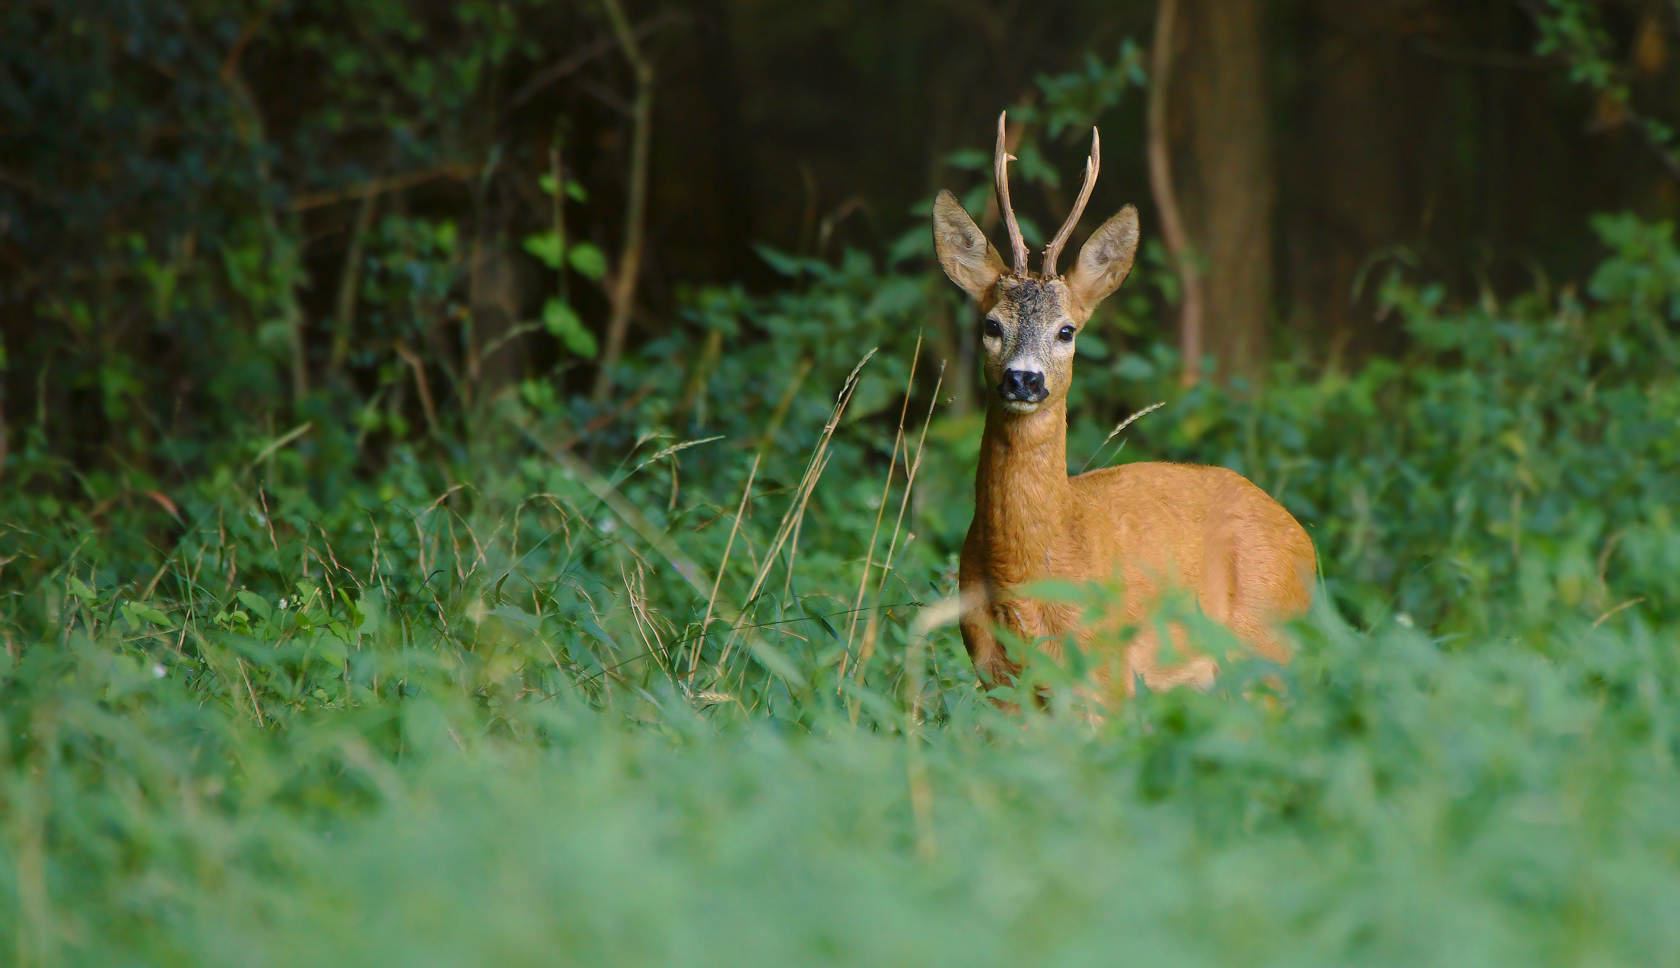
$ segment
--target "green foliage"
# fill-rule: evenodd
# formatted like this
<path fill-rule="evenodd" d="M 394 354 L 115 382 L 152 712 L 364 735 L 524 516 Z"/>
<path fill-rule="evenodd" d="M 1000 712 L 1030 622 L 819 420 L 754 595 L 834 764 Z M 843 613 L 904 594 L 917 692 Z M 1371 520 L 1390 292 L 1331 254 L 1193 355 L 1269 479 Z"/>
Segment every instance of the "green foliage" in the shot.
<path fill-rule="evenodd" d="M 1622 65 L 1599 5 L 1578 0 L 1546 0 L 1528 6 L 1538 29 L 1537 52 L 1558 57 L 1567 65 L 1570 80 L 1597 94 L 1599 122 L 1609 127 L 1629 123 L 1655 153 L 1672 175 L 1680 178 L 1680 155 L 1677 150 L 1673 125 L 1634 106 L 1633 73 Z M 1653 4 L 1645 4 L 1645 15 L 1654 25 L 1666 18 Z M 1648 70 L 1659 67 L 1665 55 L 1656 56 L 1657 64 L 1640 65 Z M 1680 5 L 1673 6 L 1671 16 L 1680 16 Z M 1636 52 L 1634 61 L 1647 59 Z"/>
<path fill-rule="evenodd" d="M 1118 106 L 1127 88 L 1143 88 L 1146 83 L 1143 50 L 1128 38 L 1123 43 L 1113 64 L 1106 64 L 1094 54 L 1087 52 L 1083 70 L 1055 76 L 1040 75 L 1036 81 L 1044 97 L 1044 116 L 1049 137 L 1055 138 L 1070 128 L 1081 134 L 1102 115 Z"/>
<path fill-rule="evenodd" d="M 576 397 L 575 364 L 599 351 L 588 321 L 608 259 L 547 206 L 586 206 L 610 191 L 538 175 L 508 249 L 542 280 L 540 317 L 484 343 L 479 281 L 492 234 L 418 194 L 365 210 L 339 265 L 326 266 L 283 184 L 331 194 L 389 172 L 437 171 L 480 212 L 504 203 L 496 173 L 513 166 L 485 109 L 510 64 L 540 61 L 531 23 L 572 23 L 570 6 L 472 3 L 435 8 L 383 1 L 306 7 L 27 5 L 0 9 L 5 200 L 26 199 L 28 217 L 6 223 L 45 274 L 4 285 L 32 313 L 0 364 L 38 379 L 33 421 L 12 398 L 0 496 L 0 952 L 18 965 L 483 963 L 904 964 L 1165 964 L 1674 963 L 1680 853 L 1675 756 L 1680 750 L 1680 466 L 1674 325 L 1680 321 L 1680 260 L 1671 226 L 1611 215 L 1594 223 L 1607 255 L 1584 287 L 1462 302 L 1431 280 L 1393 272 L 1380 287 L 1382 312 L 1410 335 L 1405 354 L 1322 371 L 1278 363 L 1259 387 L 1179 389 L 1178 363 L 1151 323 L 1177 294 L 1158 247 L 1081 337 L 1069 439 L 1072 469 L 1147 458 L 1219 463 L 1247 473 L 1302 518 L 1320 548 L 1324 588 L 1285 669 L 1229 654 L 1213 694 L 1144 694 L 1093 719 L 1076 688 L 1097 656 L 1050 663 L 1022 642 L 1024 713 L 1002 714 L 980 693 L 954 630 L 920 625 L 953 590 L 981 419 L 954 401 L 966 307 L 930 264 L 925 223 L 879 255 L 850 249 L 833 259 L 759 249 L 777 284 L 676 286 L 670 325 L 643 333 L 605 406 Z M 1143 82 L 1138 50 L 1126 44 L 1115 61 L 1038 79 L 1039 102 L 1017 106 L 1021 184 L 1058 187 L 1057 154 Z M 245 42 L 278 21 L 270 44 L 320 67 L 296 82 L 305 110 L 264 119 L 243 76 L 266 68 Z M 1571 57 L 1583 84 L 1616 84 L 1595 19 L 1555 2 L 1547 47 Z M 532 363 L 498 388 L 482 371 L 527 330 Z M 990 151 L 969 149 L 947 159 L 977 182 L 965 203 L 983 208 Z M 1105 611 L 1116 589 L 1045 587 L 1039 593 Z M 1223 656 L 1230 638 L 1176 602 L 1200 645 Z M 1111 427 L 1157 400 L 1166 403 L 1111 441 Z"/>
<path fill-rule="evenodd" d="M 565 346 L 574 353 L 583 357 L 593 359 L 598 351 L 597 343 L 592 333 L 584 327 L 582 321 L 571 307 L 557 298 L 551 298 L 545 301 L 543 312 L 543 322 L 548 331 L 561 339 Z"/>
<path fill-rule="evenodd" d="M 570 418 L 547 381 L 530 381 L 498 416 L 523 442 L 516 465 L 446 463 L 398 446 L 385 473 L 334 502 L 317 501 L 305 436 L 251 441 L 240 464 L 164 504 L 140 494 L 98 510 L 10 493 L 0 543 L 0 700 L 5 836 L 0 843 L 0 944 L 29 963 L 793 963 L 1108 964 L 1118 943 L 1167 964 L 1525 963 L 1649 963 L 1680 946 L 1670 914 L 1680 881 L 1674 757 L 1680 750 L 1680 607 L 1674 327 L 1680 278 L 1672 228 L 1615 216 L 1597 224 L 1609 254 L 1586 289 L 1457 306 L 1436 286 L 1390 275 L 1382 299 L 1414 337 L 1407 357 L 1310 377 L 1283 365 L 1257 391 L 1177 390 L 1170 350 L 1134 341 L 1079 362 L 1069 460 L 1193 459 L 1236 466 L 1276 494 L 1312 529 L 1326 584 L 1287 668 L 1231 657 L 1213 694 L 1144 694 L 1091 722 L 1075 689 L 1089 659 L 1028 665 L 1026 712 L 1002 714 L 980 695 L 954 630 L 918 626 L 919 606 L 951 593 L 977 425 L 936 402 L 925 446 L 898 439 L 900 413 L 913 442 L 936 394 L 912 326 L 951 297 L 927 275 L 893 275 L 856 252 L 834 264 L 766 253 L 790 285 L 763 298 L 724 288 L 689 293 L 685 328 L 637 361 L 639 438 L 604 475 L 565 453 Z M 1168 403 L 1101 451 L 1111 424 L 1153 396 Z M 1113 590 L 1045 587 L 1040 593 L 1104 610 Z M 1229 641 L 1191 615 L 1204 647 Z"/>

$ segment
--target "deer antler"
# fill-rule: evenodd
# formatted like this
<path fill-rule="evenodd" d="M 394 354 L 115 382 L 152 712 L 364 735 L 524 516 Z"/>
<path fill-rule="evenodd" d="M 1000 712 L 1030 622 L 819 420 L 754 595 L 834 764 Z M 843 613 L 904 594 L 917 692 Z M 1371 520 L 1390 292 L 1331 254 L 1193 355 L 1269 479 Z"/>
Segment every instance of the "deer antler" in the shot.
<path fill-rule="evenodd" d="M 1058 274 L 1057 264 L 1061 251 L 1079 220 L 1091 196 L 1100 166 L 1100 138 L 1097 129 L 1093 127 L 1092 147 L 1086 164 L 1083 185 L 1071 212 L 1063 226 L 1045 250 L 1043 274 L 1046 279 L 1055 278 Z"/>
<path fill-rule="evenodd" d="M 1011 204 L 1007 171 L 1007 163 L 1016 159 L 1006 151 L 1006 111 L 999 115 L 997 140 L 995 154 L 995 181 L 1000 203 L 1010 237 L 1012 249 L 1012 275 L 1026 277 L 1028 270 L 1028 250 Z"/>

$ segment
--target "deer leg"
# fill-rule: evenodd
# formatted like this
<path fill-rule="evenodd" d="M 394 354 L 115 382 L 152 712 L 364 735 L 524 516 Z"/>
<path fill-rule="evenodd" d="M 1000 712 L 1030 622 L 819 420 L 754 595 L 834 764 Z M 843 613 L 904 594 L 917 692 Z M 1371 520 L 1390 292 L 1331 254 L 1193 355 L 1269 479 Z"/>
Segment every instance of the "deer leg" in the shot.
<path fill-rule="evenodd" d="M 1209 657 L 1193 655 L 1189 652 L 1186 632 L 1181 623 L 1167 624 L 1175 649 L 1188 657 L 1184 662 L 1164 667 L 1159 662 L 1159 634 L 1153 623 L 1147 623 L 1133 638 L 1126 649 L 1125 678 L 1121 694 L 1128 696 L 1135 695 L 1135 679 L 1140 676 L 1151 691 L 1162 691 L 1187 685 L 1205 691 L 1211 688 L 1218 672 L 1218 664 Z"/>
<path fill-rule="evenodd" d="M 1010 660 L 993 633 L 989 617 L 982 609 L 974 609 L 964 616 L 959 624 L 966 650 L 983 685 L 987 688 L 1011 684 L 1021 667 Z"/>

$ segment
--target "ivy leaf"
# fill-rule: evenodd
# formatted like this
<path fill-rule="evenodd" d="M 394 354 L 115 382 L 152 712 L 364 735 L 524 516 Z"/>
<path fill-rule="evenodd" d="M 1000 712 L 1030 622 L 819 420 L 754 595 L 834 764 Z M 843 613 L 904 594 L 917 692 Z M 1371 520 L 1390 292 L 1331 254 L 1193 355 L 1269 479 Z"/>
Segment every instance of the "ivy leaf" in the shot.
<path fill-rule="evenodd" d="M 556 298 L 551 298 L 546 301 L 543 312 L 543 321 L 549 332 L 559 338 L 570 351 L 582 357 L 593 359 L 599 351 L 595 338 L 570 306 Z"/>
<path fill-rule="evenodd" d="M 551 231 L 528 236 L 524 239 L 523 246 L 526 251 L 538 259 L 551 270 L 557 270 L 561 267 L 562 251 L 560 241 L 556 234 Z"/>
<path fill-rule="evenodd" d="M 584 242 L 573 245 L 567 253 L 568 262 L 573 270 L 592 280 L 599 280 L 604 276 L 606 269 L 606 259 L 601 250 L 591 243 Z"/>
<path fill-rule="evenodd" d="M 566 196 L 580 203 L 587 201 L 588 195 L 582 184 L 574 180 L 569 180 L 564 183 L 564 191 Z M 538 179 L 540 188 L 543 193 L 552 197 L 556 192 L 556 179 L 550 174 L 543 174 Z"/>

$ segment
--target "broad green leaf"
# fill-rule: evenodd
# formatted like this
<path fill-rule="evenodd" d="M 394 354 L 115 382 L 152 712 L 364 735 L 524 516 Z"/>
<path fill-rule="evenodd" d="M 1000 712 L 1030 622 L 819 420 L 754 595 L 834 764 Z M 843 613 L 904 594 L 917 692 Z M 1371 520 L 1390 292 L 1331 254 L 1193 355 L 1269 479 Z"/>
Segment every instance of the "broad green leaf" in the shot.
<path fill-rule="evenodd" d="M 538 259 L 551 270 L 560 268 L 562 257 L 560 241 L 556 234 L 551 231 L 528 236 L 524 239 L 523 246 L 526 251 Z"/>
<path fill-rule="evenodd" d="M 584 276 L 593 280 L 598 280 L 604 277 L 606 270 L 606 258 L 598 247 L 590 243 L 580 242 L 570 247 L 567 253 L 567 260 L 573 270 Z"/>
<path fill-rule="evenodd" d="M 266 622 L 272 614 L 272 607 L 270 603 L 255 593 L 246 590 L 242 590 L 237 593 L 237 599 L 244 604 L 255 614 Z"/>
<path fill-rule="evenodd" d="M 573 309 L 556 298 L 551 298 L 544 304 L 543 321 L 548 331 L 557 337 L 573 354 L 592 359 L 598 354 L 598 347 L 595 337 L 584 325 Z"/>

